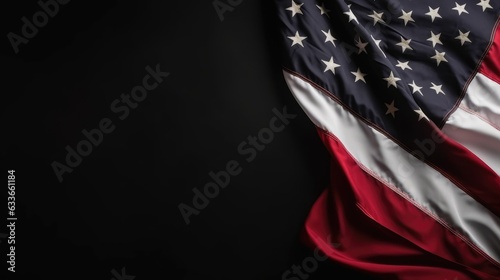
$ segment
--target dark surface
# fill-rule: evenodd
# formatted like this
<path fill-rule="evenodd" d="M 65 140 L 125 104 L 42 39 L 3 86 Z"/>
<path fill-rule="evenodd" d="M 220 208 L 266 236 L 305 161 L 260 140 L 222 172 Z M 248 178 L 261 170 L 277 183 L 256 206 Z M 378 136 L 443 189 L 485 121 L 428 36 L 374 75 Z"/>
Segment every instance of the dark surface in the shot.
<path fill-rule="evenodd" d="M 313 254 L 300 241 L 299 234 L 309 209 L 328 181 L 328 154 L 317 136 L 315 128 L 290 94 L 282 77 L 273 21 L 272 1 L 244 1 L 230 12 L 225 12 L 222 22 L 210 1 L 136 1 L 73 1 L 61 6 L 57 14 L 15 54 L 7 36 L 10 31 L 20 35 L 23 15 L 29 18 L 40 9 L 36 1 L 9 1 L 1 10 L 2 36 L 2 130 L 1 155 L 6 182 L 8 169 L 16 169 L 16 275 L 33 279 L 113 279 L 112 270 L 120 271 L 122 267 L 137 279 L 282 279 L 283 273 Z M 193 188 L 201 189 L 212 180 L 207 173 L 223 170 L 231 159 L 239 162 L 242 171 L 197 215 L 187 226 L 177 206 L 181 203 L 192 204 Z M 111 119 L 115 127 L 71 173 L 65 173 L 60 183 L 51 165 L 54 161 L 65 163 L 66 145 L 74 148 L 85 137 L 81 131 L 97 128 L 103 118 Z M 112 102 L 141 82 L 147 65 L 156 66 L 171 74 L 122 120 L 109 109 Z M 238 150 L 239 144 L 268 126 L 274 115 L 273 107 L 280 111 L 286 106 L 288 112 L 298 116 L 249 162 Z M 343 279 L 340 273 L 346 271 L 326 261 L 306 279 Z M 0 246 L 3 273 L 7 271 L 7 245 L 4 238 Z M 2 190 L 2 205 L 6 205 L 6 191 Z M 7 210 L 2 210 L 2 224 Z M 6 279 L 15 279 L 10 272 Z"/>

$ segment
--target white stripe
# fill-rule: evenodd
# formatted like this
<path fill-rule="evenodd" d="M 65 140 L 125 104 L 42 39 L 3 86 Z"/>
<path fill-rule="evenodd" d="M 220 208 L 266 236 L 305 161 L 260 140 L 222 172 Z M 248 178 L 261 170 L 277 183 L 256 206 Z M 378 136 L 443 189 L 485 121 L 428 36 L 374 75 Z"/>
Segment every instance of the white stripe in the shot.
<path fill-rule="evenodd" d="M 415 203 L 437 216 L 459 231 L 479 248 L 496 261 L 500 261 L 500 219 L 479 203 L 465 193 L 440 173 L 412 156 L 393 141 L 357 118 L 332 99 L 307 82 L 287 72 L 283 71 L 285 79 L 294 96 L 308 116 L 316 126 L 331 133 L 337 137 L 357 162 L 376 174 L 377 179 L 382 180 L 384 184 L 397 186 L 399 190 L 409 195 Z"/>
<path fill-rule="evenodd" d="M 478 73 L 471 82 L 468 88 L 467 93 L 462 101 L 461 105 L 462 105 L 473 110 L 498 129 L 500 129 L 500 85 L 482 74 Z"/>
<path fill-rule="evenodd" d="M 459 107 L 453 114 L 451 114 L 442 130 L 446 134 L 459 143 L 467 148 L 476 155 L 500 176 L 500 85 L 479 73 L 475 77 L 470 84 L 466 94 Z"/>

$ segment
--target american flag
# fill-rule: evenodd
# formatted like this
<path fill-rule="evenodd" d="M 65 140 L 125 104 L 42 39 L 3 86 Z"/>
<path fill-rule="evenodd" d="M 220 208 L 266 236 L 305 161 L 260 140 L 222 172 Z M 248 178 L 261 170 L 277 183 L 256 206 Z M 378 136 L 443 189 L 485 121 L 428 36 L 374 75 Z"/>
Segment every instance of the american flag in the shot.
<path fill-rule="evenodd" d="M 319 248 L 333 261 L 364 272 L 375 278 L 390 279 L 500 279 L 500 32 L 499 28 L 500 0 L 356 0 L 315 1 L 311 0 L 275 0 L 283 50 L 282 64 L 284 77 L 294 97 L 317 128 L 320 137 L 331 155 L 331 182 L 315 203 L 306 221 L 304 232 L 305 239 L 312 247 Z"/>

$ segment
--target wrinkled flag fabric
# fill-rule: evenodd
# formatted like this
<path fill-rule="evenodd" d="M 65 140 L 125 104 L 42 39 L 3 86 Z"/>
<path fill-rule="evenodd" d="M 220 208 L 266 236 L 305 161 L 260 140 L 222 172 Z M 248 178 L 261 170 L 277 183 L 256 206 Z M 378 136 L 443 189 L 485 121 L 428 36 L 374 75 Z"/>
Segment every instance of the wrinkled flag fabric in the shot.
<path fill-rule="evenodd" d="M 500 279 L 500 32 L 499 28 L 500 0 L 337 0 L 327 1 L 299 0 L 275 0 L 281 38 L 283 74 L 291 93 L 317 128 L 318 134 L 331 156 L 331 182 L 314 204 L 305 223 L 304 237 L 311 247 L 321 249 L 332 261 L 361 271 L 375 278 L 394 279 Z"/>

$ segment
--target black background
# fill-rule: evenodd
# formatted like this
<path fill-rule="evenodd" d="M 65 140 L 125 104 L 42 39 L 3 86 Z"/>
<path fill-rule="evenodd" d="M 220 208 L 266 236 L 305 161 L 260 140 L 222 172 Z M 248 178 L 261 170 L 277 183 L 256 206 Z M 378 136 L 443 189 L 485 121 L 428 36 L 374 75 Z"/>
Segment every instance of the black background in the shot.
<path fill-rule="evenodd" d="M 126 273 L 137 279 L 282 279 L 283 273 L 312 255 L 312 250 L 303 246 L 299 236 L 310 207 L 328 182 L 329 155 L 317 136 L 315 128 L 290 94 L 282 77 L 272 1 L 244 0 L 231 11 L 224 12 L 222 22 L 210 1 L 73 1 L 61 6 L 59 11 L 28 43 L 20 45 L 16 55 L 6 35 L 10 32 L 21 34 L 22 16 L 30 19 L 40 8 L 36 1 L 7 1 L 1 9 L 2 127 L 1 157 L 5 183 L 8 169 L 16 169 L 16 276 L 46 279 L 113 279 L 111 271 L 126 268 Z M 193 188 L 202 189 L 211 179 L 207 173 L 223 170 L 231 159 L 241 163 L 242 173 L 231 178 L 229 185 L 186 225 L 178 209 L 180 203 L 192 204 Z M 75 147 L 84 137 L 81 131 L 97 128 L 102 118 L 110 118 L 116 127 L 72 172 L 63 174 L 63 182 L 59 182 L 51 166 L 54 160 L 64 164 L 67 145 Z M 110 109 L 111 102 L 141 83 L 148 65 L 154 68 L 157 64 L 170 75 L 121 121 Z M 248 163 L 237 149 L 239 144 L 269 125 L 275 107 L 280 112 L 286 106 L 288 112 L 298 116 Z M 345 269 L 325 261 L 308 279 L 344 279 Z M 0 247 L 3 272 L 7 272 L 7 241 L 3 239 Z M 6 188 L 2 196 L 2 223 L 6 223 Z M 6 273 L 8 279 L 14 279 L 13 273 Z M 3 225 L 0 233 L 8 231 Z"/>

